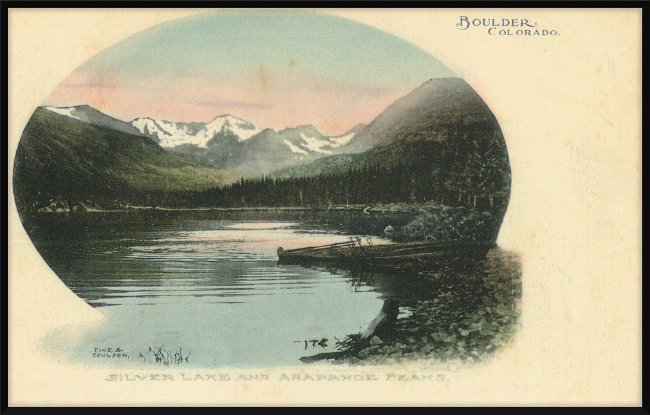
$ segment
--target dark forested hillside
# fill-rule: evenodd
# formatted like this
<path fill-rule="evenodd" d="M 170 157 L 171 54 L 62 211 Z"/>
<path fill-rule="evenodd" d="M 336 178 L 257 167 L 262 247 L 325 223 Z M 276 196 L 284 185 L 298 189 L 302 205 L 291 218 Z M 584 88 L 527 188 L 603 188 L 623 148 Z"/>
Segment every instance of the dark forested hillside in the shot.
<path fill-rule="evenodd" d="M 492 114 L 475 91 L 462 78 L 435 78 L 426 82 L 390 105 L 371 122 L 357 133 L 346 146 L 345 153 L 362 152 L 390 142 L 402 131 L 410 129 L 422 133 L 417 137 L 431 139 L 445 133 L 436 129 L 427 129 L 426 126 L 432 126 L 430 122 L 423 122 L 425 118 L 433 112 L 444 116 L 439 121 L 443 124 L 460 126 L 463 121 L 468 121 L 475 117 L 484 118 L 486 112 Z M 445 113 L 445 109 L 456 108 L 460 110 L 453 116 Z"/>
<path fill-rule="evenodd" d="M 313 176 L 274 178 L 268 176 L 258 179 L 241 179 L 233 184 L 200 192 L 147 192 L 146 199 L 155 201 L 157 205 L 204 207 L 280 207 L 284 206 L 323 207 L 347 205 L 383 203 L 416 203 L 429 202 L 452 207 L 468 207 L 491 212 L 506 204 L 508 195 L 499 189 L 507 187 L 507 183 L 483 182 L 467 172 L 485 168 L 485 182 L 492 176 L 488 171 L 504 167 L 484 163 L 483 152 L 478 148 L 474 155 L 462 155 L 463 164 L 457 164 L 452 155 L 440 154 L 441 159 L 448 160 L 448 165 L 441 166 L 428 162 L 423 158 L 410 163 L 402 162 L 388 166 L 376 165 L 353 168 L 337 173 L 321 173 Z"/>
<path fill-rule="evenodd" d="M 231 179 L 228 172 L 219 171 L 194 161 L 170 154 L 149 138 L 136 134 L 130 134 L 107 127 L 90 124 L 38 107 L 25 129 L 18 147 L 14 164 L 14 191 L 19 211 L 33 211 L 59 203 L 68 208 L 90 204 L 105 207 L 115 206 L 129 201 L 135 194 L 152 190 L 200 190 L 224 184 Z"/>
<path fill-rule="evenodd" d="M 301 166 L 276 171 L 272 176 L 283 178 L 311 176 L 315 174 L 330 175 L 351 170 L 360 171 L 379 167 L 382 174 L 399 178 L 392 182 L 387 178 L 377 177 L 378 182 L 387 181 L 379 191 L 388 193 L 380 197 L 403 201 L 408 189 L 415 189 L 412 200 L 423 201 L 432 200 L 450 206 L 471 206 L 487 211 L 500 221 L 505 213 L 510 195 L 510 168 L 505 141 L 497 120 L 484 102 L 463 80 L 455 78 L 431 80 L 390 106 L 362 131 L 354 137 L 350 144 L 364 149 L 373 142 L 376 146 L 362 153 L 333 155 Z"/>

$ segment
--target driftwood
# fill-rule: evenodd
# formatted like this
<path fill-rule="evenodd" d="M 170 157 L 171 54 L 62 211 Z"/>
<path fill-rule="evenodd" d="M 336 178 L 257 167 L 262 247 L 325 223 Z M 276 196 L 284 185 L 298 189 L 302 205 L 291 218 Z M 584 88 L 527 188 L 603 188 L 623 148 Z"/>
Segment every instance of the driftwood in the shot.
<path fill-rule="evenodd" d="M 327 249 L 332 247 L 352 245 L 354 243 L 347 241 L 345 242 L 334 243 L 330 244 L 317 246 L 300 248 L 299 248 L 286 251 L 281 247 L 277 249 L 279 253 L 281 249 L 283 254 L 285 252 L 294 253 L 306 251 L 314 251 L 322 249 Z"/>
<path fill-rule="evenodd" d="M 418 264 L 422 262 L 431 262 L 441 258 L 458 257 L 472 257 L 484 255 L 497 244 L 493 243 L 434 243 L 420 242 L 358 246 L 353 243 L 344 242 L 342 243 L 288 250 L 278 248 L 279 263 L 288 264 L 327 264 L 377 266 L 387 266 L 394 267 Z"/>
<path fill-rule="evenodd" d="M 350 356 L 355 356 L 362 350 L 369 346 L 372 338 L 376 336 L 380 339 L 385 340 L 391 337 L 394 332 L 399 311 L 399 307 L 397 301 L 393 299 L 388 299 L 385 302 L 378 316 L 373 320 L 365 331 L 359 336 L 350 336 L 342 343 L 344 349 L 339 351 L 321 353 L 314 355 L 299 358 L 302 362 L 308 364 L 327 359 L 338 359 Z"/>
<path fill-rule="evenodd" d="M 330 352 L 320 353 L 312 356 L 308 356 L 302 357 L 299 360 L 306 364 L 314 363 L 322 360 L 337 359 L 342 358 L 347 355 L 345 351 L 338 351 L 334 352 Z"/>

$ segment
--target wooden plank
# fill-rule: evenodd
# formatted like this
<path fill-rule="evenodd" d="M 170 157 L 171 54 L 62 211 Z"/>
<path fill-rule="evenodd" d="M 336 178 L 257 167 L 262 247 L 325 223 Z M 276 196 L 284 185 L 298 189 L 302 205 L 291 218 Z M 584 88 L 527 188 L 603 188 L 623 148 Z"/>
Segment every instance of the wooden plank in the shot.
<path fill-rule="evenodd" d="M 323 249 L 331 247 L 349 245 L 352 243 L 350 242 L 339 242 L 341 243 L 336 243 L 325 245 L 310 247 L 298 248 L 290 250 L 286 250 L 283 252 L 288 253 L 292 253 L 306 251 L 321 249 Z"/>

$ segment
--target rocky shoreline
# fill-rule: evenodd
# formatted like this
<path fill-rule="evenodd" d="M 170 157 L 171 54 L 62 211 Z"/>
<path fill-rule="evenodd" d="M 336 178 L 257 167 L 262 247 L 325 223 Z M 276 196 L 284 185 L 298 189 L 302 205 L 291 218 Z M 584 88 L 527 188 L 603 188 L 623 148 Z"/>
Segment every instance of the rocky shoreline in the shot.
<path fill-rule="evenodd" d="M 521 263 L 518 255 L 495 248 L 487 255 L 480 275 L 464 275 L 462 265 L 455 264 L 443 270 L 420 271 L 415 278 L 424 280 L 420 286 L 431 292 L 427 299 L 419 299 L 400 309 L 405 315 L 398 319 L 394 335 L 390 338 L 381 339 L 375 336 L 366 347 L 357 352 L 332 361 L 335 364 L 367 365 L 399 363 L 419 361 L 429 364 L 472 364 L 488 360 L 498 351 L 508 347 L 514 342 L 516 333 L 521 329 L 521 306 L 522 284 Z"/>
<path fill-rule="evenodd" d="M 460 316 L 462 323 L 441 328 L 436 321 L 439 307 L 435 301 L 423 302 L 414 312 L 411 318 L 421 320 L 423 324 L 417 327 L 406 323 L 398 329 L 397 339 L 389 341 L 384 341 L 376 337 L 371 340 L 369 347 L 363 349 L 355 356 L 347 356 L 333 362 L 337 364 L 378 364 L 402 363 L 406 361 L 425 360 L 429 363 L 465 364 L 485 361 L 502 348 L 512 344 L 515 332 L 519 329 L 520 310 L 499 307 L 494 309 L 487 307 L 472 316 Z"/>

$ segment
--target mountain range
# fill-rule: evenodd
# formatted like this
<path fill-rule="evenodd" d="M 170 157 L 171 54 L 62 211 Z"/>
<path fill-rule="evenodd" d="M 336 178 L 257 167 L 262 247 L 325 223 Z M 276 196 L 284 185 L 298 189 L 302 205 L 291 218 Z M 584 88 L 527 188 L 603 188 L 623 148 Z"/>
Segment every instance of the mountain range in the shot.
<path fill-rule="evenodd" d="M 278 131 L 268 128 L 264 129 L 257 127 L 250 122 L 229 114 L 221 115 L 206 123 L 198 122 L 175 122 L 145 117 L 126 122 L 115 119 L 87 105 L 69 107 L 42 107 L 47 110 L 98 127 L 104 127 L 132 135 L 142 135 L 149 138 L 171 153 L 183 156 L 219 169 L 236 170 L 244 177 L 259 177 L 278 169 L 297 165 L 336 153 L 347 153 L 347 143 L 365 126 L 360 124 L 344 134 L 337 136 L 324 136 L 312 125 L 303 125 Z"/>
<path fill-rule="evenodd" d="M 353 129 L 339 136 L 324 136 L 312 125 L 304 125 L 277 131 L 257 127 L 250 122 L 228 114 L 218 116 L 208 123 L 191 122 L 193 123 L 158 120 L 148 117 L 136 119 L 130 122 L 140 133 L 151 138 L 157 142 L 164 148 L 173 150 L 179 147 L 192 146 L 201 149 L 209 149 L 230 140 L 237 143 L 242 143 L 262 133 L 267 137 L 279 137 L 292 153 L 299 154 L 332 154 L 333 150 L 341 147 L 348 143 L 364 125 L 358 125 Z"/>
<path fill-rule="evenodd" d="M 331 154 L 338 150 L 345 151 L 345 146 L 360 128 L 360 126 L 340 136 L 329 137 L 322 134 L 312 125 L 303 125 L 278 131 L 269 128 L 263 129 L 256 127 L 251 123 L 230 115 L 222 115 L 207 123 L 178 123 L 148 119 L 137 119 L 131 122 L 144 135 L 158 141 L 161 146 L 172 153 L 182 155 L 218 168 L 236 170 L 246 177 L 260 177 L 280 168 L 295 166 Z"/>
<path fill-rule="evenodd" d="M 324 136 L 312 125 L 306 124 L 278 131 L 260 127 L 229 114 L 219 116 L 208 122 L 174 122 L 146 117 L 127 122 L 115 119 L 89 106 L 59 107 L 38 107 L 21 136 L 14 169 L 14 183 L 18 198 L 27 206 L 47 204 L 48 200 L 101 198 L 105 204 L 129 194 L 132 200 L 142 191 L 192 191 L 217 187 L 233 183 L 242 177 L 253 178 L 270 175 L 279 178 L 295 178 L 338 173 L 375 166 L 408 174 L 412 179 L 414 196 L 418 187 L 429 186 L 428 194 L 440 201 L 471 206 L 486 205 L 498 217 L 503 217 L 510 193 L 510 168 L 504 139 L 496 119 L 485 103 L 467 83 L 459 78 L 437 78 L 426 82 L 389 106 L 367 125 L 359 125 L 341 136 Z"/>

